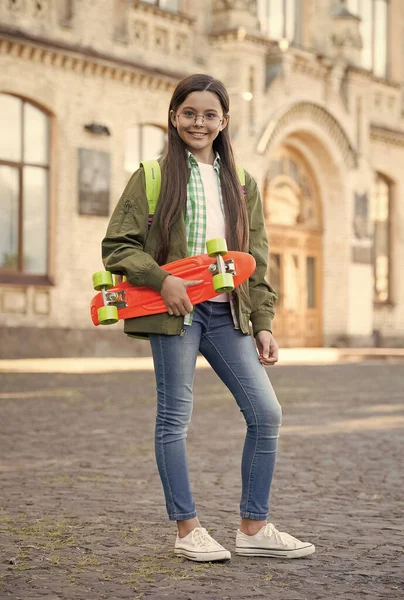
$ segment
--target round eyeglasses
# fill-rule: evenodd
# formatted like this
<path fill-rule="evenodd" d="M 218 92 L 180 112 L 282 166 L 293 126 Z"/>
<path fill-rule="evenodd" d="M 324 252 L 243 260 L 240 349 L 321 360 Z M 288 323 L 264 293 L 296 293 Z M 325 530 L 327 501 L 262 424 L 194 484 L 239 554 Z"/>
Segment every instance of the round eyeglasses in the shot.
<path fill-rule="evenodd" d="M 181 126 L 185 128 L 191 126 L 196 125 L 198 118 L 201 118 L 201 124 L 211 131 L 215 130 L 221 125 L 222 119 L 216 113 L 212 112 L 208 112 L 204 114 L 198 114 L 193 111 L 189 109 L 184 109 L 181 113 L 177 114 L 178 120 Z"/>

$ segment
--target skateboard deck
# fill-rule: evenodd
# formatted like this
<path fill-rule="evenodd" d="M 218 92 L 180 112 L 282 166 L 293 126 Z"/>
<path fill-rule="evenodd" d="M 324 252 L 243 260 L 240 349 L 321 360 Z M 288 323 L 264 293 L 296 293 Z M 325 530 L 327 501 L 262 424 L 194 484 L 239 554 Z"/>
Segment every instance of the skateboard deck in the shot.
<path fill-rule="evenodd" d="M 105 306 L 117 306 L 118 320 L 138 317 L 167 312 L 165 304 L 159 292 L 147 287 L 134 286 L 126 281 L 106 290 L 102 290 L 94 296 L 91 302 L 91 317 L 95 326 L 99 325 L 98 310 Z M 175 276 L 190 280 L 204 280 L 201 284 L 188 288 L 187 293 L 193 305 L 209 300 L 223 292 L 216 292 L 213 285 L 213 277 L 217 272 L 216 268 L 217 262 L 216 258 L 209 257 L 206 253 L 172 262 L 161 267 Z M 227 272 L 232 273 L 234 287 L 238 286 L 250 277 L 255 270 L 255 260 L 250 254 L 236 251 L 229 251 L 221 257 Z"/>

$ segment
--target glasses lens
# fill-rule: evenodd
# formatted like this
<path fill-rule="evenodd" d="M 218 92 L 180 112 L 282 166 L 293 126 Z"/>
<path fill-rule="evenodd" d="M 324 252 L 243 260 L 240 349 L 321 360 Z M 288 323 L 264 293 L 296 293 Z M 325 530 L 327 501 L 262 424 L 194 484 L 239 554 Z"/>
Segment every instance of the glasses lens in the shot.
<path fill-rule="evenodd" d="M 208 113 L 204 115 L 197 115 L 191 111 L 187 110 L 182 112 L 178 115 L 180 125 L 183 127 L 194 126 L 196 123 L 201 124 L 208 130 L 214 130 L 218 128 L 221 122 L 221 120 L 219 116 L 213 113 Z"/>

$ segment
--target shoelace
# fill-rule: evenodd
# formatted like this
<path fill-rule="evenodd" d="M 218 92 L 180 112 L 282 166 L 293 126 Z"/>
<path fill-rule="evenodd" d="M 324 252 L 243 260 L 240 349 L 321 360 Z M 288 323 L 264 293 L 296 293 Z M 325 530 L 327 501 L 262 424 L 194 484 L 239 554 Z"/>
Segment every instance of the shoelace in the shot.
<path fill-rule="evenodd" d="M 212 545 L 214 541 L 208 533 L 205 528 L 195 528 L 192 533 L 194 541 L 206 550 L 207 549 L 212 546 Z"/>
<path fill-rule="evenodd" d="M 267 537 L 274 537 L 279 544 L 286 546 L 291 544 L 296 545 L 296 538 L 285 532 L 280 532 L 274 527 L 272 523 L 268 523 L 263 534 Z"/>

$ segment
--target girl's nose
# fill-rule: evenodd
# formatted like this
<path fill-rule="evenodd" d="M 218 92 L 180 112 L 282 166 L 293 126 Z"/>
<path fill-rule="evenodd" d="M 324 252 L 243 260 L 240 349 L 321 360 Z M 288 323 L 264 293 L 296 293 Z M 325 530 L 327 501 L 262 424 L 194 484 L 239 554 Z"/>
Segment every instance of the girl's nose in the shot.
<path fill-rule="evenodd" d="M 196 115 L 195 118 L 195 125 L 205 126 L 204 125 L 204 116 L 202 115 Z M 200 123 L 199 124 L 198 119 L 200 119 Z"/>

